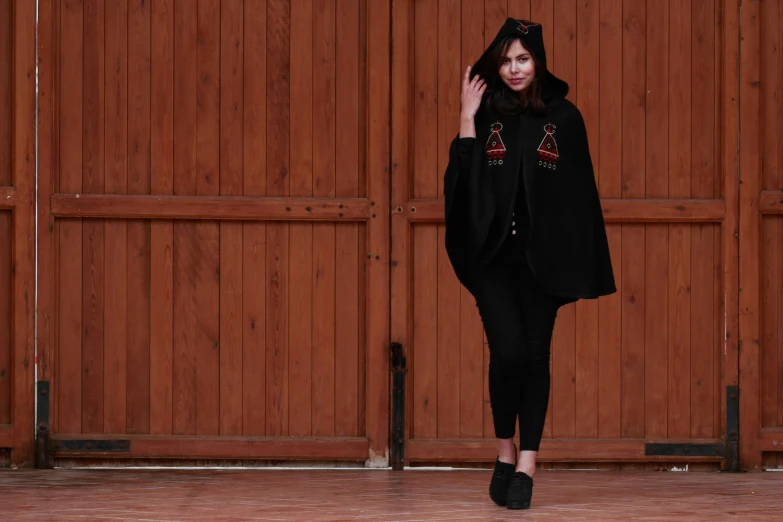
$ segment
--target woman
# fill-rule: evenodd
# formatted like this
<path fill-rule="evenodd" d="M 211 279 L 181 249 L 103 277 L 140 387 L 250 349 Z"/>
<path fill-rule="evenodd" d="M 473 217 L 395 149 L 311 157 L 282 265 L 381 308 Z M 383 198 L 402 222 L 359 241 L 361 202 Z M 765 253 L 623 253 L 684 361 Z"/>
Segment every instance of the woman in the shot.
<path fill-rule="evenodd" d="M 565 98 L 569 85 L 548 72 L 541 25 L 509 18 L 482 56 L 463 78 L 460 130 L 450 147 L 450 158 L 443 182 L 446 201 L 446 248 L 456 276 L 475 298 L 490 349 L 489 388 L 498 453 L 489 490 L 492 501 L 514 510 L 530 507 L 537 454 L 545 421 L 550 390 L 550 345 L 558 308 L 582 298 L 596 298 L 616 291 L 608 244 L 583 119 L 578 109 Z M 512 442 L 519 419 L 519 453 Z"/>

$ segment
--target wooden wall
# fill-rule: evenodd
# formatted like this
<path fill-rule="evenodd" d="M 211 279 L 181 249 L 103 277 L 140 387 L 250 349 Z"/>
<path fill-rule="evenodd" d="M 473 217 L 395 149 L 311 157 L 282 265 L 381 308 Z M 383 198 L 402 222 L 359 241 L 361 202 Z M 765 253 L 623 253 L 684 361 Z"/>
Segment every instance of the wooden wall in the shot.
<path fill-rule="evenodd" d="M 54 320 L 42 331 L 42 377 L 53 382 L 53 430 L 61 439 L 110 434 L 136 435 L 129 456 L 368 459 L 386 447 L 388 419 L 386 359 L 388 350 L 386 265 L 388 224 L 378 218 L 388 190 L 383 161 L 385 144 L 384 87 L 372 83 L 385 66 L 384 2 L 341 1 L 234 0 L 160 1 L 56 0 L 45 2 L 41 21 L 55 29 L 48 36 L 55 67 L 42 74 L 42 91 L 53 93 L 53 102 L 43 108 L 52 153 L 42 159 L 43 191 L 52 195 L 47 231 L 42 228 L 41 270 L 47 287 L 40 306 Z M 206 443 L 214 436 L 232 444 Z"/>
<path fill-rule="evenodd" d="M 618 294 L 595 301 L 583 301 L 560 310 L 553 342 L 551 399 L 542 457 L 553 460 L 600 460 L 624 453 L 622 458 L 644 460 L 642 440 L 719 439 L 723 434 L 724 371 L 730 373 L 722 335 L 726 327 L 724 301 L 733 284 L 723 274 L 737 264 L 724 240 L 733 215 L 727 213 L 723 147 L 724 134 L 723 79 L 725 49 L 722 34 L 723 1 L 657 2 L 606 0 L 600 2 L 500 0 L 399 0 L 395 12 L 394 54 L 393 159 L 396 169 L 392 205 L 398 209 L 393 228 L 393 269 L 392 335 L 410 351 L 408 456 L 414 460 L 492 459 L 495 449 L 474 439 L 493 437 L 487 382 L 488 353 L 474 301 L 454 277 L 444 250 L 441 210 L 442 178 L 448 159 L 448 145 L 458 130 L 461 75 L 479 56 L 507 16 L 531 19 L 543 24 L 550 68 L 570 85 L 569 99 L 577 104 L 585 117 L 597 179 L 606 212 Z"/>
<path fill-rule="evenodd" d="M 16 465 L 32 464 L 32 438 L 34 421 L 35 313 L 35 51 L 35 3 L 10 0 L 0 0 L 0 461 L 9 462 Z"/>

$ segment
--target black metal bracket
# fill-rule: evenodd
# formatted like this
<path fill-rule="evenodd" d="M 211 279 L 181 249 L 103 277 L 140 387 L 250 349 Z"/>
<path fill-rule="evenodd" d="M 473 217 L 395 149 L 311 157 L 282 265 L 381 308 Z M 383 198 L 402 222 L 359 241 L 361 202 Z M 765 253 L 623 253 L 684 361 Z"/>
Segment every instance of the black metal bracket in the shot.
<path fill-rule="evenodd" d="M 54 465 L 52 456 L 49 450 L 50 444 L 50 383 L 47 381 L 38 381 L 36 385 L 37 393 L 37 413 L 35 437 L 35 452 L 34 457 L 35 467 L 39 469 L 53 469 Z"/>
<path fill-rule="evenodd" d="M 406 359 L 403 352 L 403 346 L 397 342 L 393 342 L 390 346 L 392 381 L 391 444 L 391 461 L 392 469 L 401 471 L 404 467 L 405 415 L 405 388 L 407 368 L 406 367 Z"/>
<path fill-rule="evenodd" d="M 735 472 L 740 471 L 738 446 L 739 436 L 739 386 L 728 386 L 726 390 L 726 430 L 724 442 L 715 444 L 703 443 L 648 443 L 645 447 L 645 456 L 712 457 L 719 456 L 725 460 L 725 470 Z"/>
<path fill-rule="evenodd" d="M 122 453 L 130 452 L 130 439 L 61 439 L 52 441 L 52 450 L 55 452 L 71 452 Z"/>

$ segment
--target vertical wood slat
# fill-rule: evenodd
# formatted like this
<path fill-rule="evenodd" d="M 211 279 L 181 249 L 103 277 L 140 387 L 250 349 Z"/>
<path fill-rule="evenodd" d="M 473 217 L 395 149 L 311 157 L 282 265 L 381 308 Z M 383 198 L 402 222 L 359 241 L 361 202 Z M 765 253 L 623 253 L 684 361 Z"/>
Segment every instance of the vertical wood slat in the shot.
<path fill-rule="evenodd" d="M 335 429 L 335 283 L 336 229 L 334 223 L 313 223 L 312 228 L 312 281 L 313 295 L 312 348 L 312 435 L 317 436 L 333 436 Z M 320 80 L 313 88 L 313 165 L 318 167 L 313 170 L 313 195 L 317 197 L 334 197 L 336 192 L 336 133 L 341 131 L 336 124 L 336 7 L 334 1 L 319 0 L 312 2 L 313 18 L 313 60 L 312 77 Z"/>
<path fill-rule="evenodd" d="M 128 388 L 126 424 L 129 433 L 146 434 L 150 432 L 150 344 L 151 322 L 150 315 L 151 249 L 150 222 L 130 219 L 127 223 L 127 323 L 132 326 L 127 331 L 127 355 L 126 380 Z M 151 53 L 151 2 L 129 2 L 127 11 L 128 61 L 127 96 L 125 100 L 128 112 L 127 118 L 128 162 L 127 192 L 131 194 L 149 194 L 151 187 Z"/>
<path fill-rule="evenodd" d="M 126 433 L 127 376 L 127 341 L 128 323 L 127 308 L 129 297 L 127 291 L 128 276 L 127 233 L 127 224 L 120 220 L 105 220 L 105 298 L 104 363 L 105 389 L 103 406 L 105 414 L 102 430 L 107 433 Z M 105 13 L 106 33 L 106 61 L 110 66 L 105 68 L 105 107 L 105 192 L 111 194 L 127 194 L 128 138 L 127 91 L 128 81 L 128 1 L 108 2 Z M 132 388 L 131 397 L 143 391 Z"/>
<path fill-rule="evenodd" d="M 618 123 L 622 116 L 622 83 L 620 75 L 622 70 L 622 0 L 600 0 L 600 44 L 599 75 L 600 79 L 599 100 L 601 111 L 599 118 L 599 144 L 598 148 L 599 192 L 604 198 L 618 198 L 622 196 L 622 171 L 621 156 L 615 152 L 622 149 L 622 134 Z M 607 234 L 618 292 L 601 300 L 599 304 L 599 390 L 598 394 L 599 410 L 598 431 L 599 437 L 620 437 L 622 433 L 622 321 L 622 287 L 624 275 L 621 255 L 623 239 L 620 225 L 608 225 Z"/>
<path fill-rule="evenodd" d="M 669 278 L 669 236 L 668 225 L 646 225 L 646 258 L 645 285 L 647 296 L 645 315 L 645 436 L 654 439 L 661 439 L 667 436 L 668 358 L 668 285 L 661 283 Z M 648 198 L 666 199 L 669 193 L 668 178 L 653 173 L 664 172 L 668 169 L 669 85 L 668 65 L 669 59 L 669 2 L 652 3 L 647 1 L 646 102 L 647 115 L 646 126 L 646 160 L 645 193 Z"/>
<path fill-rule="evenodd" d="M 290 346 L 287 339 L 289 320 L 289 225 L 284 223 L 269 223 L 267 227 L 267 245 L 266 276 L 268 286 L 266 309 L 267 316 L 266 341 L 266 423 L 267 435 L 289 435 L 289 402 L 287 381 Z M 289 126 L 290 78 L 286 73 L 290 66 L 290 29 L 291 15 L 288 2 L 281 0 L 267 0 L 267 140 L 267 194 L 271 196 L 286 196 L 290 194 L 290 179 L 288 175 L 291 165 L 289 154 L 290 149 Z"/>
<path fill-rule="evenodd" d="M 434 225 L 416 226 L 412 229 L 412 275 L 415 286 L 412 305 L 418 320 L 413 323 L 413 376 L 412 389 L 414 397 L 413 412 L 413 433 L 415 437 L 436 437 L 438 404 L 437 381 L 437 352 L 433 347 L 437 347 L 437 229 Z M 437 126 L 430 123 L 437 121 L 437 80 L 438 32 L 424 29 L 430 27 L 432 20 L 438 20 L 437 0 L 414 3 L 413 28 L 415 32 L 413 80 L 416 94 L 414 98 L 414 127 L 417 137 L 412 146 L 414 165 L 428 175 L 414 174 L 411 196 L 418 198 L 437 198 L 437 179 L 434 175 L 437 171 Z"/>
<path fill-rule="evenodd" d="M 191 274 L 196 280 L 196 324 L 200 332 L 195 344 L 196 356 L 196 432 L 200 435 L 218 435 L 220 430 L 219 408 L 220 348 L 219 330 L 220 310 L 220 234 L 219 223 L 212 221 L 198 221 L 195 227 L 196 231 L 194 246 L 198 251 Z M 219 195 L 221 182 L 220 175 L 220 23 L 220 0 L 198 0 L 197 13 L 198 40 L 197 53 L 197 132 L 196 143 L 197 195 Z"/>
<path fill-rule="evenodd" d="M 172 355 L 173 365 L 172 388 L 172 431 L 175 435 L 196 433 L 196 357 L 194 350 L 197 329 L 196 325 L 195 290 L 190 273 L 194 257 L 198 256 L 194 222 L 185 221 L 173 223 L 173 279 L 172 283 L 173 299 L 173 338 Z M 173 159 L 174 165 L 173 194 L 196 194 L 196 136 L 197 38 L 198 32 L 196 10 L 190 9 L 181 2 L 174 2 L 174 126 Z"/>
<path fill-rule="evenodd" d="M 103 432 L 104 368 L 104 257 L 105 247 L 104 224 L 102 220 L 88 219 L 83 222 L 83 239 L 82 288 L 83 292 L 82 373 L 82 432 L 87 433 L 99 433 Z M 82 123 L 83 140 L 82 163 L 82 190 L 86 193 L 104 193 L 104 44 L 104 0 L 85 0 L 83 4 L 84 52 Z"/>
<path fill-rule="evenodd" d="M 646 294 L 644 282 L 646 262 L 645 241 L 645 226 L 638 224 L 622 224 L 622 281 L 621 290 L 623 299 L 622 318 L 623 345 L 622 402 L 622 433 L 624 437 L 644 437 L 644 394 L 645 390 L 644 367 L 644 349 Z M 622 7 L 623 31 L 622 45 L 623 53 L 622 81 L 623 85 L 622 100 L 622 181 L 623 187 L 622 196 L 628 198 L 644 197 L 645 193 L 645 149 L 644 136 L 636 130 L 645 127 L 645 114 L 643 104 L 645 97 L 645 87 L 644 70 L 636 65 L 644 62 L 646 53 L 645 48 L 646 14 L 643 3 L 630 0 L 624 0 Z"/>
<path fill-rule="evenodd" d="M 14 36 L 13 41 L 13 105 L 14 109 L 13 130 L 13 184 L 16 189 L 18 198 L 14 219 L 13 263 L 15 268 L 13 275 L 13 397 L 14 446 L 11 456 L 12 463 L 16 465 L 27 465 L 32 462 L 33 448 L 30 429 L 34 422 L 34 389 L 35 348 L 34 344 L 35 284 L 35 246 L 34 242 L 35 184 L 35 111 L 36 9 L 33 3 L 15 5 L 13 15 Z"/>
<path fill-rule="evenodd" d="M 243 429 L 242 310 L 243 239 L 241 223 L 221 222 L 219 228 L 219 434 L 224 435 L 242 435 Z M 220 5 L 220 84 L 219 131 L 220 137 L 219 162 L 220 195 L 243 196 L 243 74 L 244 41 L 243 22 L 243 0 L 224 1 Z"/>
<path fill-rule="evenodd" d="M 300 277 L 292 277 L 289 283 L 289 350 L 288 385 L 291 390 L 288 400 L 289 422 L 289 436 L 312 436 L 313 404 L 313 321 L 314 304 L 313 299 L 313 223 L 290 223 L 290 269 L 292 274 L 300 274 Z M 298 101 L 290 106 L 291 121 L 302 123 L 290 127 L 290 140 L 295 146 L 295 153 L 291 155 L 290 165 L 291 175 L 291 196 L 312 197 L 314 168 L 313 147 L 314 131 L 313 127 L 314 101 L 314 53 L 316 46 L 313 33 L 314 14 L 311 2 L 296 1 L 291 3 L 291 41 L 298 59 L 291 60 L 291 98 Z"/>
<path fill-rule="evenodd" d="M 690 393 L 691 293 L 691 226 L 687 224 L 670 224 L 669 229 L 669 291 L 670 301 L 668 323 L 669 327 L 668 336 L 668 437 L 690 437 Z M 691 108 L 692 103 L 690 34 L 691 28 L 691 1 L 687 0 L 677 9 L 670 9 L 670 37 L 669 60 L 671 69 L 669 80 L 670 101 L 669 136 L 669 198 L 686 198 L 691 196 Z"/>
<path fill-rule="evenodd" d="M 150 408 L 149 433 L 155 435 L 173 434 L 173 367 L 174 363 L 172 350 L 173 336 L 173 240 L 174 226 L 171 221 L 154 221 L 150 226 L 150 301 L 149 384 Z M 156 167 L 150 181 L 151 193 L 172 195 L 174 187 L 174 67 L 174 33 L 175 21 L 174 6 L 171 0 L 153 3 L 151 17 L 151 44 L 152 50 L 151 77 L 151 109 L 152 113 L 150 162 Z"/>
<path fill-rule="evenodd" d="M 267 374 L 266 369 L 266 307 L 268 286 L 266 282 L 266 223 L 243 223 L 243 288 L 254 291 L 243 291 L 243 350 L 242 354 L 243 376 L 243 435 L 266 435 L 266 407 L 265 396 Z M 243 78 L 244 82 L 243 131 L 243 194 L 247 196 L 266 195 L 266 175 L 267 171 L 266 148 L 258 144 L 266 144 L 267 113 L 266 96 L 266 43 L 266 0 L 255 2 L 245 2 L 243 15 L 244 29 Z"/>
<path fill-rule="evenodd" d="M 437 285 L 437 314 L 436 323 L 430 327 L 437 333 L 436 353 L 437 375 L 437 437 L 458 437 L 460 432 L 460 358 L 459 319 L 461 286 L 454 276 L 445 248 L 445 227 L 437 224 L 436 276 L 432 282 Z M 437 173 L 444 172 L 448 163 L 449 145 L 459 127 L 460 95 L 459 86 L 462 76 L 458 53 L 445 50 L 460 48 L 460 33 L 449 28 L 460 26 L 460 2 L 439 0 L 437 13 L 438 27 L 437 86 Z M 436 176 L 437 195 L 443 194 L 442 177 Z"/>
<path fill-rule="evenodd" d="M 58 422 L 54 428 L 57 432 L 74 434 L 82 432 L 82 294 L 82 224 L 80 219 L 60 221 L 57 251 L 58 260 L 57 303 L 58 317 L 56 405 Z M 61 71 L 69 71 L 59 78 L 58 106 L 60 146 L 58 150 L 60 168 L 59 191 L 79 194 L 82 190 L 82 134 L 80 130 L 82 126 L 83 16 L 82 4 L 73 4 L 67 10 L 60 6 L 61 40 L 68 42 L 68 46 L 59 46 Z"/>
<path fill-rule="evenodd" d="M 335 298 L 335 436 L 359 436 L 359 373 L 365 373 L 359 359 L 359 334 L 360 310 L 364 307 L 359 298 L 359 286 L 363 281 L 359 277 L 362 258 L 359 248 L 360 224 L 351 223 L 336 225 L 335 288 L 337 294 Z M 336 125 L 336 175 L 335 196 L 340 197 L 358 197 L 360 192 L 359 165 L 360 100 L 367 93 L 360 89 L 359 76 L 363 71 L 360 67 L 360 36 L 359 32 L 360 4 L 359 0 L 338 0 L 336 7 L 336 33 L 335 52 L 336 58 L 335 111 L 337 116 Z"/>
<path fill-rule="evenodd" d="M 742 160 L 739 167 L 741 190 L 739 196 L 739 339 L 740 433 L 750 434 L 742 439 L 740 450 L 740 459 L 746 469 L 758 469 L 761 462 L 758 437 L 760 426 L 760 375 L 759 371 L 760 355 L 760 251 L 760 216 L 756 204 L 761 188 L 761 157 L 760 120 L 761 99 L 759 89 L 761 77 L 760 2 L 744 2 L 740 11 L 739 30 L 743 37 L 740 47 L 739 116 L 740 120 L 739 153 Z"/>
<path fill-rule="evenodd" d="M 0 424 L 10 424 L 12 420 L 12 383 L 13 350 L 11 334 L 13 320 L 12 309 L 12 247 L 13 243 L 12 214 L 10 210 L 2 210 L 0 214 L 0 276 Z M 12 174 L 12 150 L 14 126 L 13 111 L 13 94 L 14 64 L 13 47 L 14 42 L 13 19 L 13 4 L 11 0 L 0 0 L 0 186 L 9 186 L 13 185 Z"/>

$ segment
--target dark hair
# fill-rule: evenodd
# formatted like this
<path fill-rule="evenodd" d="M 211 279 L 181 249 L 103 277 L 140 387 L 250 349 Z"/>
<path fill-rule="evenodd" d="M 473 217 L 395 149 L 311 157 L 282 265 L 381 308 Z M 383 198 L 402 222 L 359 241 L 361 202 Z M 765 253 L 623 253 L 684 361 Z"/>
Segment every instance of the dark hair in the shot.
<path fill-rule="evenodd" d="M 543 85 L 546 78 L 546 69 L 537 56 L 525 46 L 520 37 L 515 35 L 508 35 L 503 39 L 490 51 L 486 64 L 487 70 L 479 72 L 488 84 L 485 96 L 486 109 L 500 113 L 511 113 L 530 112 L 536 115 L 543 115 L 547 110 L 542 98 Z M 535 77 L 529 87 L 522 93 L 518 93 L 508 88 L 500 76 L 499 71 L 508 49 L 515 41 L 519 41 L 530 54 L 535 66 Z"/>

